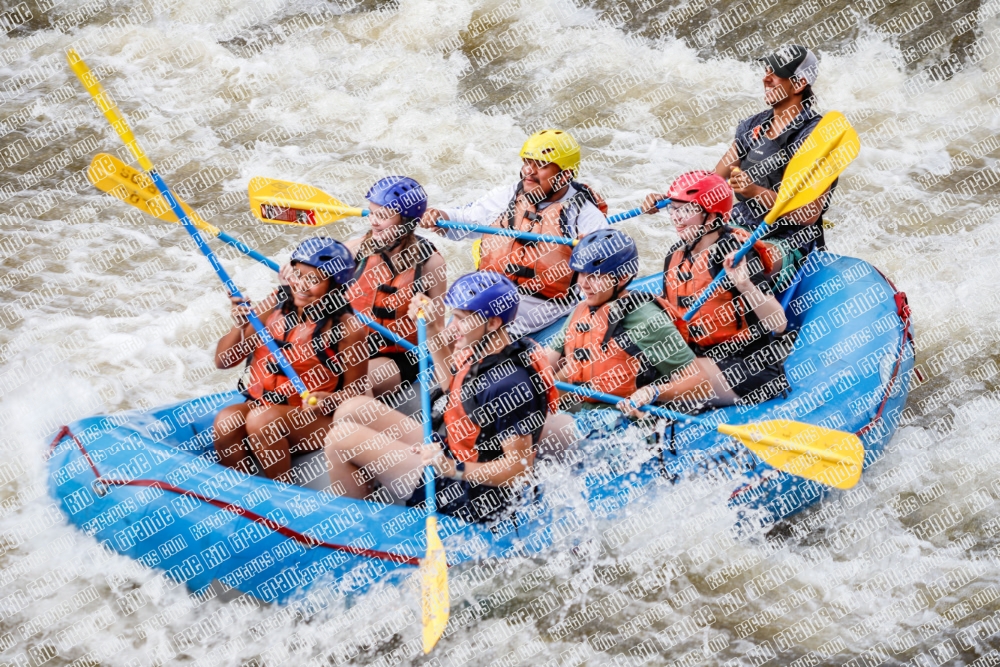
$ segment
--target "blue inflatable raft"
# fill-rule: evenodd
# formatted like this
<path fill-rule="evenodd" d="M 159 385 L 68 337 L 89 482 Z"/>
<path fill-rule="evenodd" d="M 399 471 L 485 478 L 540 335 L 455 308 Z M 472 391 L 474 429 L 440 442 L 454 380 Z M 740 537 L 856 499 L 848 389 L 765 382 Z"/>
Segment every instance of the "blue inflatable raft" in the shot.
<path fill-rule="evenodd" d="M 211 428 L 216 412 L 241 398 L 234 392 L 203 397 L 149 411 L 85 418 L 63 427 L 53 439 L 48 463 L 49 487 L 71 522 L 116 551 L 159 569 L 195 591 L 236 589 L 266 601 L 283 602 L 316 594 L 336 598 L 411 573 L 424 549 L 424 515 L 419 509 L 346 499 L 321 490 L 329 484 L 320 454 L 295 462 L 300 487 L 234 471 L 214 463 Z M 710 413 L 710 423 L 745 423 L 768 418 L 792 419 L 856 433 L 867 451 L 866 466 L 878 458 L 900 420 L 913 361 L 908 309 L 903 295 L 866 261 L 826 253 L 814 253 L 800 273 L 786 306 L 791 328 L 798 334 L 785 366 L 792 389 L 786 396 L 759 405 L 724 408 Z M 538 464 L 539 491 L 520 508 L 515 519 L 488 526 L 441 515 L 439 523 L 450 563 L 542 553 L 559 540 L 570 539 L 595 518 L 626 516 L 629 500 L 644 493 L 673 493 L 693 476 L 708 476 L 731 492 L 730 504 L 746 508 L 766 522 L 777 521 L 819 500 L 828 491 L 819 485 L 772 469 L 733 441 L 705 425 L 676 425 L 662 429 L 662 437 L 641 438 L 626 450 L 602 446 L 603 460 L 585 456 L 570 474 L 583 477 L 573 496 L 545 484 L 559 466 Z M 586 410 L 577 416 L 578 429 L 594 438 L 620 436 L 625 420 L 614 410 Z M 639 280 L 632 289 L 659 291 L 661 275 Z M 544 340 L 555 332 L 555 326 L 538 337 Z M 587 502 L 594 516 L 578 510 Z"/>

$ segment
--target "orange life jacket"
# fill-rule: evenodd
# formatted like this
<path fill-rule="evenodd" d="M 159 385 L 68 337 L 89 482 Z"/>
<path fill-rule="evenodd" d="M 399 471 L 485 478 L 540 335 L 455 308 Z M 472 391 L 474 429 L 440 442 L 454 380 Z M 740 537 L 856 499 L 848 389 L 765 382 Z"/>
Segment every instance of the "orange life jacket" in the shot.
<path fill-rule="evenodd" d="M 323 329 L 330 318 L 324 318 L 317 322 L 307 321 L 298 323 L 289 330 L 285 330 L 286 318 L 277 307 L 267 318 L 265 324 L 284 355 L 309 391 L 333 392 L 342 388 L 344 368 L 338 357 L 338 343 L 328 344 L 332 329 L 324 333 Z M 249 361 L 249 377 L 241 382 L 241 389 L 249 396 L 260 401 L 274 405 L 302 406 L 301 398 L 281 370 L 277 362 L 265 345 L 260 344 L 254 351 Z"/>
<path fill-rule="evenodd" d="M 669 313 L 669 306 L 662 298 L 642 293 L 625 293 L 619 297 L 593 309 L 585 303 L 580 303 L 570 317 L 565 331 L 564 354 L 566 361 L 563 371 L 569 382 L 586 385 L 596 390 L 625 398 L 631 395 L 635 390 L 656 380 L 657 372 L 623 328 L 626 315 L 650 300 Z"/>
<path fill-rule="evenodd" d="M 436 250 L 433 244 L 420 237 L 415 237 L 416 241 L 396 256 L 395 264 L 387 252 L 374 253 L 363 258 L 358 256 L 354 282 L 350 284 L 346 292 L 346 297 L 356 312 L 360 312 L 416 345 L 417 340 L 415 323 L 406 315 L 412 296 L 423 289 L 421 281 L 426 263 Z M 377 334 L 372 334 L 378 342 L 377 351 L 381 353 L 403 352 L 403 347 L 386 342 Z M 407 267 L 401 271 L 397 270 L 396 264 Z"/>
<path fill-rule="evenodd" d="M 742 246 L 751 234 L 741 228 L 726 226 L 722 228 L 722 236 L 709 248 L 694 257 L 686 244 L 678 244 L 671 249 L 664 262 L 664 297 L 668 310 L 684 340 L 694 347 L 706 349 L 720 343 L 737 342 L 743 338 L 750 340 L 755 335 L 752 329 L 759 321 L 743 298 L 734 298 L 740 295 L 734 287 L 719 287 L 688 323 L 681 318 L 722 269 L 722 263 L 727 255 Z M 758 240 L 746 257 L 751 274 L 761 270 L 768 274 L 774 269 L 774 263 L 767 243 Z"/>
<path fill-rule="evenodd" d="M 444 418 L 447 434 L 446 444 L 456 459 L 465 462 L 482 462 L 482 453 L 477 449 L 478 445 L 496 436 L 495 429 L 477 423 L 475 413 L 478 406 L 475 402 L 475 382 L 482 357 L 470 349 L 456 355 L 454 359 L 457 369 L 451 383 Z M 548 414 L 556 411 L 559 397 L 554 385 L 554 376 L 540 346 L 524 339 L 510 345 L 499 353 L 517 365 L 527 369 L 532 376 L 533 391 L 545 390 Z"/>
<path fill-rule="evenodd" d="M 528 242 L 489 233 L 483 237 L 480 249 L 481 255 L 479 270 L 490 270 L 504 274 L 517 285 L 521 294 L 551 299 L 562 299 L 567 297 L 576 279 L 576 274 L 568 266 L 573 247 L 561 244 Z M 600 196 L 584 184 L 574 182 L 575 194 L 563 201 L 550 204 L 538 213 L 536 204 L 531 204 L 523 194 L 523 181 L 518 186 L 514 196 L 504 213 L 499 217 L 494 226 L 539 234 L 576 238 L 571 231 L 581 208 L 590 202 L 606 215 L 608 206 Z"/>

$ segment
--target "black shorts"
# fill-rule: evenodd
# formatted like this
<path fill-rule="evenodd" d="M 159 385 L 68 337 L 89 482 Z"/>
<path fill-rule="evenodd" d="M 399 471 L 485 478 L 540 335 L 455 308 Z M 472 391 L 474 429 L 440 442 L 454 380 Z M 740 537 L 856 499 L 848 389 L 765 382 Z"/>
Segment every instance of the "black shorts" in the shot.
<path fill-rule="evenodd" d="M 384 358 L 393 361 L 396 365 L 400 374 L 401 383 L 408 384 L 416 384 L 419 374 L 419 361 L 410 359 L 412 358 L 405 352 L 379 352 L 371 358 Z"/>
<path fill-rule="evenodd" d="M 766 401 L 783 394 L 789 387 L 782 363 L 766 366 L 753 373 L 745 358 L 738 356 L 731 356 L 714 360 L 742 404 L 754 404 Z"/>
<path fill-rule="evenodd" d="M 482 485 L 473 486 L 469 482 L 442 477 L 438 474 L 435 478 L 435 484 L 437 511 L 443 514 L 457 517 L 468 523 L 490 521 L 504 517 L 511 513 L 514 497 L 507 489 Z M 415 507 L 424 503 L 426 499 L 425 477 L 420 482 L 405 503 L 407 507 Z"/>

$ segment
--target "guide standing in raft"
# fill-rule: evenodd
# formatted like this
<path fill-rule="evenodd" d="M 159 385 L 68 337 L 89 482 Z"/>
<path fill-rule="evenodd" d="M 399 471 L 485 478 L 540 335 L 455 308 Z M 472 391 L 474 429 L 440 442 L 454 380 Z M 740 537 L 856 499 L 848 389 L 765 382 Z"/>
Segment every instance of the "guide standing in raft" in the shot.
<path fill-rule="evenodd" d="M 520 152 L 522 160 L 521 181 L 495 189 L 476 201 L 461 208 L 443 209 L 428 208 L 421 221 L 421 225 L 440 234 L 446 232 L 435 224 L 441 219 L 513 229 L 521 231 L 578 239 L 607 225 L 607 207 L 603 199 L 587 186 L 574 180 L 579 170 L 580 146 L 568 132 L 548 128 L 534 134 L 526 140 Z M 515 337 L 540 330 L 572 311 L 579 298 L 575 284 L 577 275 L 568 267 L 571 250 L 569 245 L 527 242 L 499 235 L 484 235 L 482 239 L 480 269 L 499 272 L 515 283 L 521 296 L 521 303 L 517 319 L 510 328 L 510 334 Z M 447 229 L 447 237 L 453 240 L 479 238 L 479 234 Z"/>
<path fill-rule="evenodd" d="M 760 224 L 775 202 L 788 162 L 823 117 L 814 108 L 815 97 L 811 88 L 818 75 L 817 57 L 806 47 L 792 44 L 758 60 L 766 65 L 763 80 L 765 99 L 770 108 L 741 121 L 737 127 L 733 144 L 716 166 L 715 172 L 727 180 L 735 192 L 736 201 L 729 224 L 752 231 Z M 765 237 L 772 242 L 780 241 L 786 254 L 779 282 L 789 279 L 805 256 L 814 249 L 825 249 L 822 217 L 830 198 L 829 192 L 814 202 L 778 219 Z"/>

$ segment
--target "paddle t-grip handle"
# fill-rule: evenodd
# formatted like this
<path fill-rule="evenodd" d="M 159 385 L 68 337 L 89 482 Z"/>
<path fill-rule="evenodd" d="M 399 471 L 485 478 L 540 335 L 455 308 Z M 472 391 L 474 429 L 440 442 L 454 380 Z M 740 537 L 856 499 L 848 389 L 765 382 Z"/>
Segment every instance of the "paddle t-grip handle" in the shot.
<path fill-rule="evenodd" d="M 140 165 L 147 173 L 184 228 L 192 238 L 199 249 L 205 256 L 232 297 L 244 298 L 211 249 L 171 191 L 139 144 L 127 122 L 118 109 L 113 99 L 108 95 L 82 59 L 74 49 L 67 51 L 67 59 L 71 68 L 109 123 L 136 158 Z M 284 356 L 267 329 L 251 309 L 247 313 L 248 319 L 296 390 L 305 402 L 309 397 L 309 392 L 302 381 Z"/>

